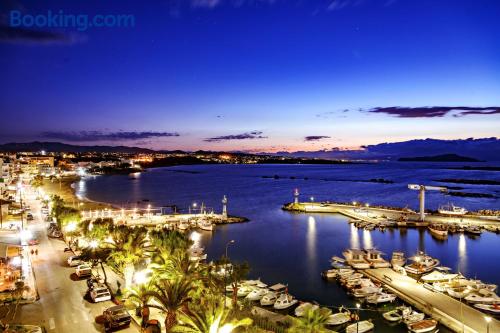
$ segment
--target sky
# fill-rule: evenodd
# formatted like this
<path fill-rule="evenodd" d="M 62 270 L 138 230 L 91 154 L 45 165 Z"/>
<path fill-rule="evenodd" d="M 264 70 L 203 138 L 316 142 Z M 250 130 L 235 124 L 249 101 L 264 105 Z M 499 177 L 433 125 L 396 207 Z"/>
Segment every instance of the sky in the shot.
<path fill-rule="evenodd" d="M 453 139 L 473 137 L 500 137 L 500 2 L 496 0 L 233 0 L 116 1 L 112 0 L 23 1 L 5 0 L 0 3 L 0 142 L 57 141 L 75 144 L 105 144 L 137 146 L 158 149 L 203 149 L 260 152 L 354 148 L 363 145 L 423 138 Z M 28 16 L 47 15 L 49 11 L 66 15 L 133 15 L 133 26 L 93 27 L 30 25 Z M 13 11 L 26 17 L 25 25 L 17 26 L 12 20 Z"/>

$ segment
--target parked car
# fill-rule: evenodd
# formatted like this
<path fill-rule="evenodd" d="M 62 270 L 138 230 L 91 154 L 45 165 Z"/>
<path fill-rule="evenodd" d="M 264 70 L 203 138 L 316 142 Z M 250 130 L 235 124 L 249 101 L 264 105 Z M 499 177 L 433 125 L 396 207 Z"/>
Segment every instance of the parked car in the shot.
<path fill-rule="evenodd" d="M 131 316 L 123 305 L 117 305 L 107 309 L 103 312 L 105 332 L 110 332 L 112 329 L 128 327 L 131 321 Z"/>
<path fill-rule="evenodd" d="M 91 266 L 86 264 L 78 265 L 75 271 L 76 275 L 81 278 L 82 277 L 90 276 L 92 275 L 92 271 Z"/>
<path fill-rule="evenodd" d="M 93 285 L 93 287 L 90 291 L 90 296 L 93 302 L 101 302 L 109 300 L 111 300 L 111 294 L 108 288 L 103 284 L 96 284 L 98 285 Z"/>
<path fill-rule="evenodd" d="M 73 267 L 78 266 L 84 264 L 84 262 L 81 258 L 81 256 L 76 256 L 70 256 L 67 260 L 67 262 L 70 267 Z"/>

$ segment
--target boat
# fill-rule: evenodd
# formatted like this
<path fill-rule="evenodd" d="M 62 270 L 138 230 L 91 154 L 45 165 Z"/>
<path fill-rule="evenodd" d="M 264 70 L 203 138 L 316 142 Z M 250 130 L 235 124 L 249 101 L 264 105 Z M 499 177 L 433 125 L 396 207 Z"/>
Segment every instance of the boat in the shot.
<path fill-rule="evenodd" d="M 346 282 L 354 280 L 358 280 L 363 277 L 363 274 L 357 272 L 350 275 L 344 275 L 339 277 L 340 282 L 342 283 L 346 283 Z"/>
<path fill-rule="evenodd" d="M 347 276 L 349 276 L 355 273 L 355 271 L 353 269 L 349 268 L 347 269 L 339 269 L 337 272 L 337 277 L 340 278 Z"/>
<path fill-rule="evenodd" d="M 439 260 L 431 257 L 420 250 L 417 255 L 411 258 L 413 262 L 409 265 L 405 266 L 406 273 L 417 275 L 421 275 L 432 271 L 436 267 L 440 264 Z"/>
<path fill-rule="evenodd" d="M 296 307 L 294 312 L 295 316 L 300 317 L 304 316 L 305 312 L 309 310 L 313 311 L 319 308 L 320 307 L 316 304 L 314 304 L 307 302 L 303 302 L 297 308 Z"/>
<path fill-rule="evenodd" d="M 404 252 L 396 251 L 392 254 L 391 262 L 392 266 L 399 266 L 401 267 L 405 265 L 406 261 L 405 255 Z"/>
<path fill-rule="evenodd" d="M 428 226 L 428 229 L 432 235 L 437 237 L 440 238 L 447 238 L 448 234 L 448 229 L 445 225 L 441 224 L 434 224 Z"/>
<path fill-rule="evenodd" d="M 335 326 L 344 324 L 350 321 L 351 319 L 351 315 L 350 311 L 346 310 L 344 310 L 341 306 L 338 313 L 332 314 L 327 318 L 326 325 L 328 325 Z"/>
<path fill-rule="evenodd" d="M 193 246 L 188 250 L 191 262 L 192 261 L 199 261 L 204 260 L 207 258 L 207 254 L 205 253 L 204 252 L 204 248 L 202 247 Z"/>
<path fill-rule="evenodd" d="M 233 284 L 230 284 L 226 286 L 226 292 L 233 292 L 234 287 Z M 242 285 L 240 284 L 235 285 L 238 287 L 236 288 L 241 288 Z"/>
<path fill-rule="evenodd" d="M 352 291 L 353 296 L 357 298 L 360 298 L 370 296 L 370 295 L 382 292 L 382 288 L 373 286 L 374 287 L 365 287 L 354 289 Z"/>
<path fill-rule="evenodd" d="M 213 224 L 209 221 L 205 219 L 203 219 L 197 222 L 197 226 L 201 229 L 207 231 L 213 231 Z"/>
<path fill-rule="evenodd" d="M 452 203 L 448 203 L 450 204 L 440 206 L 438 209 L 439 214 L 446 215 L 452 215 L 457 216 L 464 215 L 468 212 L 467 211 L 465 208 L 453 205 Z"/>
<path fill-rule="evenodd" d="M 263 283 L 260 279 L 254 280 L 247 280 L 243 282 L 244 285 L 253 286 L 253 287 L 262 288 L 266 288 L 267 286 L 267 284 Z"/>
<path fill-rule="evenodd" d="M 187 221 L 182 221 L 178 224 L 177 228 L 180 230 L 185 230 L 189 229 L 190 225 Z"/>
<path fill-rule="evenodd" d="M 451 274 L 443 273 L 439 271 L 433 271 L 430 273 L 422 276 L 421 279 L 424 283 L 446 282 L 448 282 L 459 277 L 459 274 Z"/>
<path fill-rule="evenodd" d="M 366 261 L 364 251 L 357 249 L 348 249 L 343 252 L 343 254 L 346 259 L 347 263 L 351 266 L 356 269 L 366 269 L 370 268 L 370 265 L 368 261 Z"/>
<path fill-rule="evenodd" d="M 374 329 L 374 325 L 371 321 L 363 320 L 365 321 L 360 321 L 356 323 L 347 326 L 346 331 L 346 333 L 363 333 L 368 332 Z"/>
<path fill-rule="evenodd" d="M 275 302 L 273 306 L 274 309 L 279 310 L 287 309 L 297 303 L 299 302 L 290 295 L 286 293 L 283 294 L 279 295 Z"/>
<path fill-rule="evenodd" d="M 417 333 L 423 333 L 432 331 L 436 328 L 438 323 L 436 320 L 432 319 L 425 319 L 427 320 L 423 320 L 413 323 L 407 324 L 407 326 L 410 332 Z"/>
<path fill-rule="evenodd" d="M 264 297 L 268 292 L 268 290 L 263 288 L 254 288 L 251 292 L 247 294 L 245 298 L 251 301 L 258 301 Z"/>
<path fill-rule="evenodd" d="M 424 313 L 420 313 L 416 311 L 412 311 L 412 313 L 408 315 L 403 317 L 403 321 L 406 325 L 424 320 L 425 316 L 425 314 Z"/>
<path fill-rule="evenodd" d="M 460 286 L 456 287 L 450 287 L 446 289 L 447 294 L 455 298 L 460 298 L 458 299 L 465 298 L 472 290 L 473 289 L 469 286 Z"/>
<path fill-rule="evenodd" d="M 237 291 L 237 296 L 240 297 L 245 297 L 249 294 L 254 290 L 254 288 L 250 286 L 242 285 Z"/>
<path fill-rule="evenodd" d="M 464 229 L 465 232 L 472 235 L 481 235 L 482 231 L 480 227 L 479 226 L 469 225 L 470 226 L 465 226 Z"/>
<path fill-rule="evenodd" d="M 279 295 L 275 292 L 273 291 L 269 291 L 261 298 L 260 303 L 263 306 L 269 306 L 274 304 L 275 303 L 278 296 Z"/>
<path fill-rule="evenodd" d="M 393 322 L 401 321 L 405 316 L 409 315 L 412 311 L 411 307 L 401 306 L 393 310 L 383 313 L 383 317 L 387 320 Z"/>
<path fill-rule="evenodd" d="M 367 303 L 372 304 L 379 304 L 383 303 L 392 302 L 396 299 L 396 295 L 382 292 L 383 293 L 379 293 L 371 295 L 366 298 Z"/>
<path fill-rule="evenodd" d="M 500 303 L 500 299 L 495 293 L 491 292 L 488 294 L 483 295 L 474 293 L 468 295 L 463 299 L 468 302 L 474 304 L 491 304 Z"/>
<path fill-rule="evenodd" d="M 478 309 L 492 314 L 499 315 L 500 313 L 500 304 L 474 304 L 474 307 Z"/>
<path fill-rule="evenodd" d="M 366 259 L 370 264 L 371 267 L 376 268 L 384 268 L 392 266 L 389 262 L 382 257 L 382 252 L 375 249 L 368 249 L 370 250 L 365 250 L 366 254 Z"/>
<path fill-rule="evenodd" d="M 326 279 L 333 279 L 337 277 L 338 271 L 337 269 L 330 269 L 322 272 L 322 277 Z"/>

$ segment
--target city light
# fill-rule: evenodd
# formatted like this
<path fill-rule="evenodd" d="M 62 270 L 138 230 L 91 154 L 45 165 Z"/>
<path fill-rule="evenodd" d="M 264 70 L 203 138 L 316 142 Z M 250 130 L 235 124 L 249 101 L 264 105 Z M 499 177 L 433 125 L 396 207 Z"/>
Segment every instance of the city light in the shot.
<path fill-rule="evenodd" d="M 66 225 L 65 230 L 68 232 L 72 232 L 76 231 L 77 227 L 77 226 L 76 222 L 72 221 L 73 222 L 68 223 L 68 225 Z"/>
<path fill-rule="evenodd" d="M 219 322 L 216 322 L 211 325 L 209 333 L 230 333 L 233 331 L 234 327 L 234 325 L 232 324 L 226 324 L 223 326 L 218 330 L 217 329 Z"/>
<path fill-rule="evenodd" d="M 147 283 L 149 279 L 148 276 L 149 271 L 147 270 L 141 270 L 143 271 L 136 272 L 134 275 L 134 282 L 137 284 L 142 284 Z"/>
<path fill-rule="evenodd" d="M 95 249 L 99 246 L 99 242 L 97 240 L 93 240 L 89 242 L 89 246 L 93 249 Z"/>
<path fill-rule="evenodd" d="M 20 233 L 20 238 L 22 241 L 26 241 L 32 238 L 32 232 L 28 230 L 22 230 Z"/>

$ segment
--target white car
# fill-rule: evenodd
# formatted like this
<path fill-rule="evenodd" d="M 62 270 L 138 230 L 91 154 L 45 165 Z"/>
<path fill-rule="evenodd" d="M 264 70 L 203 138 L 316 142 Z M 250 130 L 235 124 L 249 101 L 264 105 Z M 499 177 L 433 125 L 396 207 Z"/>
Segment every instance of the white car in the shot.
<path fill-rule="evenodd" d="M 76 271 L 75 271 L 77 276 L 80 277 L 90 276 L 92 275 L 92 271 L 91 266 L 84 264 L 85 265 L 81 265 L 77 266 Z"/>
<path fill-rule="evenodd" d="M 84 264 L 84 261 L 79 257 L 81 256 L 70 256 L 67 261 L 68 265 L 71 267 L 73 267 Z"/>
<path fill-rule="evenodd" d="M 105 285 L 101 284 L 99 284 L 99 285 L 95 287 L 90 291 L 90 295 L 93 302 L 101 302 L 109 300 L 111 300 L 111 295 L 108 289 Z"/>

